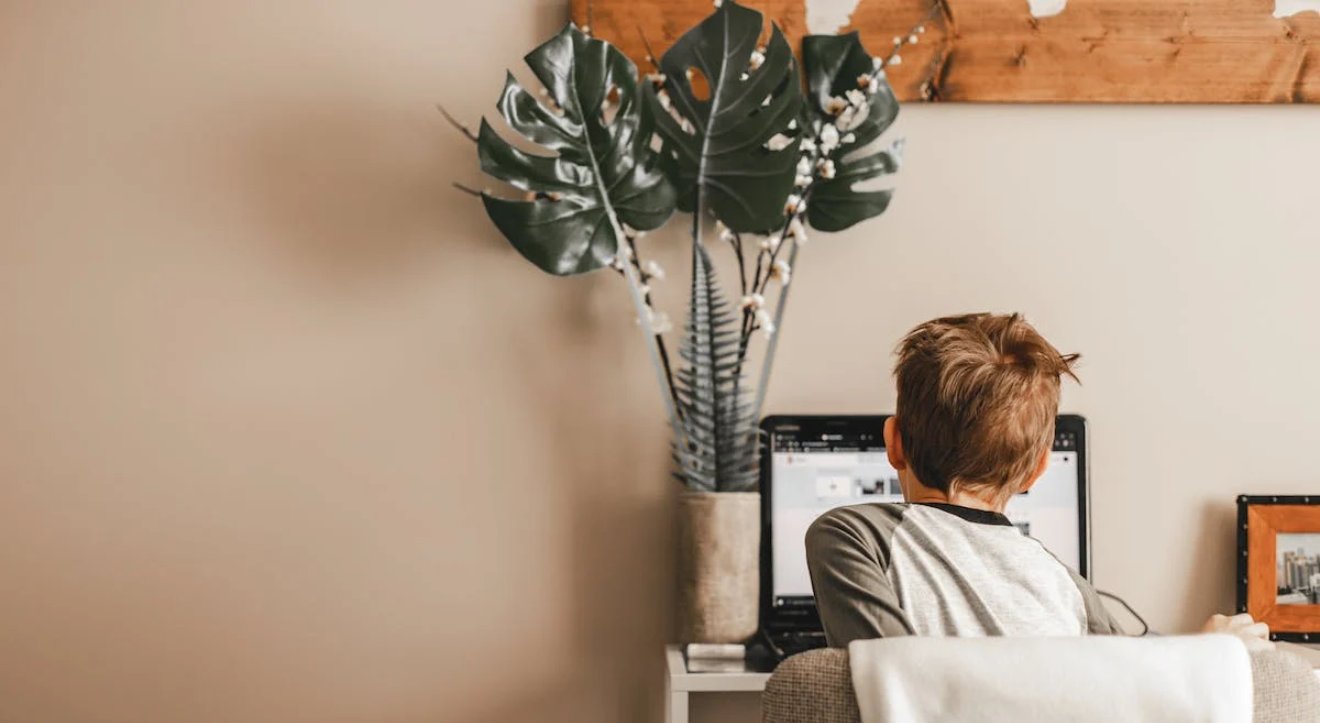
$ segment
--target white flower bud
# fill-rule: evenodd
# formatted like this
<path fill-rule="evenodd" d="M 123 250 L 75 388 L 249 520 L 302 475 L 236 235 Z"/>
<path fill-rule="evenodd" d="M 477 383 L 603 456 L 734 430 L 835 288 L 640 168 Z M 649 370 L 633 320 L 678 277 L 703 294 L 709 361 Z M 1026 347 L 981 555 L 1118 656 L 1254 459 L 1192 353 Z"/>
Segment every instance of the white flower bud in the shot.
<path fill-rule="evenodd" d="M 855 133 L 850 132 L 843 136 L 840 140 L 841 144 L 851 144 L 856 142 L 856 137 Z"/>
<path fill-rule="evenodd" d="M 817 147 L 815 141 L 810 138 L 804 137 L 798 147 L 805 153 L 813 153 Z"/>
<path fill-rule="evenodd" d="M 840 116 L 836 124 L 839 129 L 845 131 L 858 127 L 869 116 L 870 106 L 865 104 L 859 105 L 850 105 Z"/>
<path fill-rule="evenodd" d="M 742 296 L 740 307 L 743 309 L 749 309 L 755 311 L 760 309 L 764 304 L 764 297 L 758 293 Z"/>
<path fill-rule="evenodd" d="M 847 106 L 847 101 L 841 97 L 835 96 L 830 98 L 825 102 L 824 107 L 825 112 L 831 115 L 837 115 L 843 111 Z"/>
<path fill-rule="evenodd" d="M 885 62 L 883 58 L 877 56 L 872 58 L 873 68 L 876 71 L 880 71 L 884 66 Z"/>
<path fill-rule="evenodd" d="M 762 66 L 766 59 L 763 48 L 758 48 L 752 52 L 749 58 L 749 66 L 750 70 L 754 71 Z"/>
<path fill-rule="evenodd" d="M 667 313 L 650 310 L 652 331 L 656 334 L 663 334 L 672 331 L 673 327 L 672 323 Z"/>
<path fill-rule="evenodd" d="M 920 41 L 916 34 L 908 35 L 908 44 L 916 44 Z"/>
<path fill-rule="evenodd" d="M 831 124 L 824 127 L 820 134 L 820 148 L 823 153 L 828 154 L 837 146 L 840 138 L 837 127 Z"/>
<path fill-rule="evenodd" d="M 795 175 L 795 186 L 801 188 L 810 185 L 812 181 L 812 177 L 808 175 Z"/>
<path fill-rule="evenodd" d="M 773 336 L 775 329 L 772 317 L 766 309 L 758 309 L 755 315 L 756 321 L 767 338 Z"/>
<path fill-rule="evenodd" d="M 797 213 L 803 202 L 802 198 L 796 194 L 792 194 L 787 197 L 785 208 L 785 212 L 789 214 Z"/>
<path fill-rule="evenodd" d="M 894 54 L 889 62 L 889 65 L 897 66 L 902 64 L 902 58 L 899 54 Z"/>
<path fill-rule="evenodd" d="M 790 145 L 793 141 L 792 137 L 782 134 L 776 134 L 769 139 L 765 145 L 766 148 L 773 152 L 782 150 Z"/>
<path fill-rule="evenodd" d="M 783 259 L 779 259 L 775 261 L 770 270 L 770 276 L 780 281 L 784 286 L 789 283 L 791 276 L 791 269 L 787 261 Z"/>
<path fill-rule="evenodd" d="M 807 235 L 804 224 L 801 221 L 800 217 L 795 217 L 790 221 L 789 232 L 793 237 L 795 241 L 798 245 L 802 245 L 806 243 L 807 239 Z"/>
<path fill-rule="evenodd" d="M 867 99 L 865 93 L 860 90 L 854 89 L 846 91 L 845 95 L 849 103 L 858 107 L 866 105 Z"/>
<path fill-rule="evenodd" d="M 643 269 L 648 276 L 656 280 L 665 280 L 665 272 L 659 263 L 653 260 L 648 260 L 643 265 Z"/>
<path fill-rule="evenodd" d="M 739 80 L 744 82 L 748 80 L 750 77 L 748 73 L 745 72 L 740 74 L 739 79 Z"/>
<path fill-rule="evenodd" d="M 836 174 L 836 167 L 834 161 L 829 159 L 823 159 L 818 166 L 821 177 L 825 179 L 833 179 Z"/>
<path fill-rule="evenodd" d="M 800 160 L 796 168 L 796 173 L 800 175 L 809 175 L 812 170 L 810 159 L 804 155 Z"/>

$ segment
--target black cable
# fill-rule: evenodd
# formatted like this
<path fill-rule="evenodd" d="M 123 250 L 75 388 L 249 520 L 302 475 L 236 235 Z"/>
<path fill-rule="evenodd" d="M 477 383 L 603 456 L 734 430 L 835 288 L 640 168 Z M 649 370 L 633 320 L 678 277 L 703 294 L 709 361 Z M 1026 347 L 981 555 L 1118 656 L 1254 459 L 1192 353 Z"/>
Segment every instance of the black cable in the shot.
<path fill-rule="evenodd" d="M 1098 595 L 1109 598 L 1117 602 L 1134 618 L 1142 625 L 1143 630 L 1133 637 L 1147 636 L 1151 632 L 1148 624 L 1127 602 L 1117 595 L 1104 591 L 1096 590 Z"/>

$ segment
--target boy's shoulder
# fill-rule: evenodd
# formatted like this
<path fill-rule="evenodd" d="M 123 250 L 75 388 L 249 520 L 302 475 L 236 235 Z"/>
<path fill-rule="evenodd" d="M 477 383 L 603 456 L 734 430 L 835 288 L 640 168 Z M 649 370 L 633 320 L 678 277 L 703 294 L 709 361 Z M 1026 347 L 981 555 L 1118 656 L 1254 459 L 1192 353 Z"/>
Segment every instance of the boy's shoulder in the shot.
<path fill-rule="evenodd" d="M 809 547 L 812 539 L 839 537 L 887 543 L 913 507 L 907 503 L 864 503 L 833 508 L 819 516 L 811 525 L 807 534 Z"/>
<path fill-rule="evenodd" d="M 905 501 L 901 503 L 864 503 L 833 508 L 821 515 L 818 521 L 822 519 L 830 519 L 842 522 L 899 522 L 909 513 L 913 506 Z"/>

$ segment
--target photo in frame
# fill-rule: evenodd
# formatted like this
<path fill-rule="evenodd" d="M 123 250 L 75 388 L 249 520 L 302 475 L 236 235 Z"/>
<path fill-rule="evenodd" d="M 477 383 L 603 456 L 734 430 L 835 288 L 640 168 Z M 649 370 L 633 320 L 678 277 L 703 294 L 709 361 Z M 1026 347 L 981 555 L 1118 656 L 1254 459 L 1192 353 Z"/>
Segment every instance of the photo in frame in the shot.
<path fill-rule="evenodd" d="M 1320 495 L 1307 496 L 1287 495 L 1253 496 L 1238 496 L 1238 521 L 1237 608 L 1270 627 L 1271 639 L 1296 642 L 1320 642 Z"/>

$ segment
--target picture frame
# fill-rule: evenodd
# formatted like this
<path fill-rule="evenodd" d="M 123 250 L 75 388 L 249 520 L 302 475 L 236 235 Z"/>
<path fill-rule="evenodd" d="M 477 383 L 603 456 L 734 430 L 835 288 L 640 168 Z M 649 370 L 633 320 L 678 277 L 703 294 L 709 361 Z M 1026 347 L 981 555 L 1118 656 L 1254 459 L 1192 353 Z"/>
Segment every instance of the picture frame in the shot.
<path fill-rule="evenodd" d="M 1320 642 L 1320 494 L 1314 495 L 1243 495 L 1238 498 L 1237 609 L 1270 626 L 1270 639 L 1295 642 Z"/>

